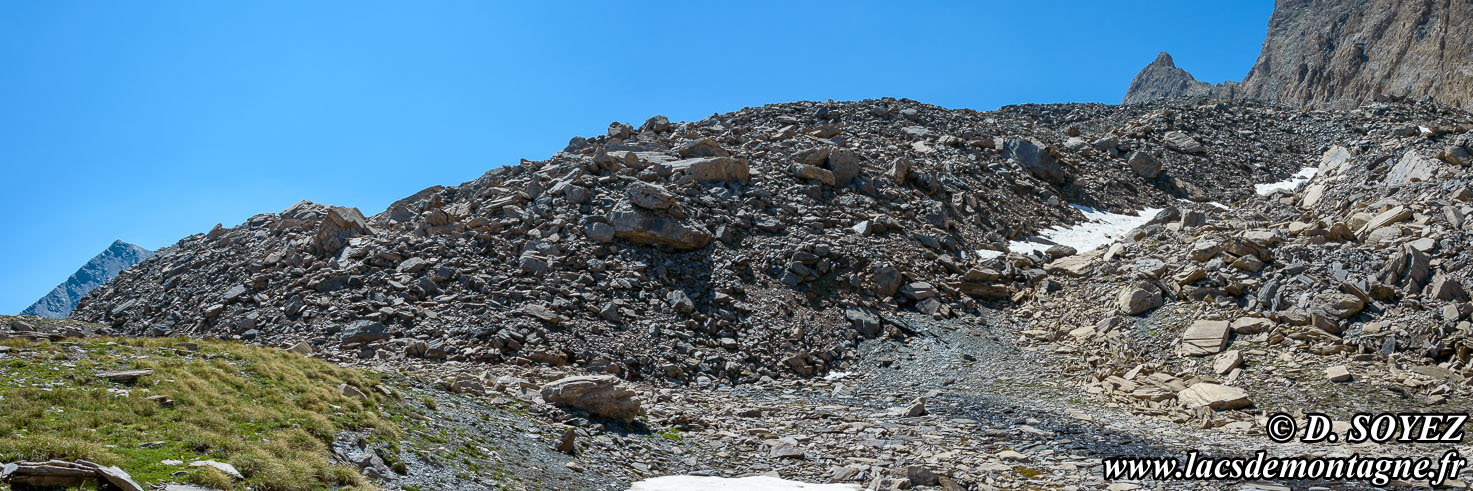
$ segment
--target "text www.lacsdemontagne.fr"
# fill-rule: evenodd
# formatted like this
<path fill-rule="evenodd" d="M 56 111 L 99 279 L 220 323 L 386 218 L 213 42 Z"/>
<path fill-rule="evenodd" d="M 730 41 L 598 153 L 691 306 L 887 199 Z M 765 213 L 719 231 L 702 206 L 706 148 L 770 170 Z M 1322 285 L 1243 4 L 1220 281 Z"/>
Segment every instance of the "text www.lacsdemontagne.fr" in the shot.
<path fill-rule="evenodd" d="M 1273 457 L 1261 450 L 1252 457 L 1221 458 L 1201 457 L 1197 451 L 1189 451 L 1184 461 L 1174 458 L 1111 457 L 1103 460 L 1104 479 L 1111 480 L 1299 480 L 1359 481 L 1382 487 L 1392 481 L 1426 482 L 1435 487 L 1456 476 L 1467 466 L 1467 460 L 1451 449 L 1438 458 L 1397 457 L 1364 457 L 1356 454 L 1346 457 Z"/>

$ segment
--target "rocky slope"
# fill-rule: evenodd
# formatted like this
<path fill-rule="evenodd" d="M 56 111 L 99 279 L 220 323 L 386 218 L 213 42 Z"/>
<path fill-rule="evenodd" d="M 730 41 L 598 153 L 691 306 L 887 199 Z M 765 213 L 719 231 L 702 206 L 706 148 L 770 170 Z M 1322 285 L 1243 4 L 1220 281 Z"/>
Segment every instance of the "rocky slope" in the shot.
<path fill-rule="evenodd" d="M 606 135 L 575 139 L 552 159 L 500 168 L 464 185 L 426 189 L 369 218 L 354 210 L 306 203 L 186 239 L 86 297 L 73 317 L 110 324 L 127 333 L 234 337 L 282 345 L 304 340 L 369 357 L 400 355 L 489 362 L 572 364 L 633 378 L 712 378 L 741 380 L 822 373 L 863 338 L 906 335 L 876 314 L 904 309 L 948 319 L 986 302 L 1006 302 L 1045 279 L 1036 266 L 1018 265 L 991 272 L 979 271 L 980 249 L 998 250 L 1047 226 L 1080 219 L 1071 203 L 1122 212 L 1183 200 L 1228 200 L 1248 194 L 1252 183 L 1281 178 L 1299 167 L 1303 156 L 1354 133 L 1351 122 L 1326 113 L 1300 113 L 1253 105 L 1120 108 L 1100 105 L 1015 106 L 984 114 L 890 99 L 843 103 L 802 102 L 752 108 L 685 124 L 654 117 L 638 128 L 615 122 Z"/>
<path fill-rule="evenodd" d="M 46 295 L 24 310 L 20 314 L 52 318 L 66 318 L 84 295 L 114 278 L 122 271 L 135 265 L 152 256 L 153 252 L 135 245 L 116 240 L 110 246 L 87 262 L 67 279 Z"/>
<path fill-rule="evenodd" d="M 1168 55 L 1157 59 L 1138 75 L 1125 96 L 1125 103 L 1180 97 L 1230 97 L 1287 104 L 1350 109 L 1366 102 L 1392 100 L 1428 100 L 1473 110 L 1473 14 L 1473 5 L 1459 0 L 1279 0 L 1269 21 L 1267 36 L 1257 62 L 1241 82 L 1213 85 L 1192 81 L 1190 76 L 1172 66 Z"/>
<path fill-rule="evenodd" d="M 1080 354 L 1069 371 L 1084 372 L 1082 389 L 1177 421 L 1202 420 L 1218 426 L 1240 422 L 1251 427 L 1263 411 L 1313 408 L 1339 416 L 1412 404 L 1421 410 L 1462 408 L 1473 379 L 1473 326 L 1467 285 L 1473 285 L 1473 258 L 1469 252 L 1473 207 L 1472 116 L 1440 107 L 1375 104 L 1348 113 L 1361 120 L 1362 135 L 1337 144 L 1305 163 L 1315 168 L 1314 178 L 1296 188 L 1234 202 L 1226 208 L 1169 209 L 1107 250 L 1061 259 L 1046 268 L 1062 272 L 1058 293 L 1034 297 L 1013 311 L 1033 321 L 1021 342 L 1054 346 L 1057 351 Z M 1204 405 L 1213 409 L 1252 408 L 1247 412 L 1193 412 Z M 1427 123 L 1406 126 L 1387 122 L 1410 119 Z"/>

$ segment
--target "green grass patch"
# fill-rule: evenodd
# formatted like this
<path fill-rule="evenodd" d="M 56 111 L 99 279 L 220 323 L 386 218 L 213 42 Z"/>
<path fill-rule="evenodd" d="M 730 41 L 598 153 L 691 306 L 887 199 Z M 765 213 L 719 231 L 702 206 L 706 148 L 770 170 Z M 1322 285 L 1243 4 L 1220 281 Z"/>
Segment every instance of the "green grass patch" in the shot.
<path fill-rule="evenodd" d="M 399 426 L 381 414 L 398 407 L 375 389 L 379 376 L 276 349 L 249 346 L 236 342 L 189 340 L 174 338 L 91 338 L 74 342 L 49 343 L 12 339 L 0 343 L 11 348 L 0 363 L 0 461 L 63 459 L 83 459 L 121 467 L 141 483 L 188 482 L 220 488 L 280 490 L 369 487 L 355 470 L 329 461 L 331 439 L 341 430 L 369 431 L 376 439 L 398 440 Z M 212 470 L 186 467 L 190 461 L 210 458 L 235 465 L 246 478 L 238 483 Z M 149 369 L 155 372 L 128 385 L 94 377 L 98 371 Z M 342 396 L 338 385 L 350 384 L 369 396 L 364 400 Z M 198 344 L 199 352 L 174 346 L 186 342 Z M 152 396 L 165 396 L 172 405 L 148 399 Z M 183 465 L 163 464 L 166 459 L 184 461 Z"/>

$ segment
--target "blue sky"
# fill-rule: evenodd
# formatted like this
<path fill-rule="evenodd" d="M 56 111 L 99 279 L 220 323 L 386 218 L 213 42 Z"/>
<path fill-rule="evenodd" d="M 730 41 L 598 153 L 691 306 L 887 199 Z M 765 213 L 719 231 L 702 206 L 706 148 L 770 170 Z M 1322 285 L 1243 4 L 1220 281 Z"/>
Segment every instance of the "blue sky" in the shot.
<path fill-rule="evenodd" d="M 575 135 L 600 135 L 611 120 L 638 123 L 657 113 L 683 121 L 762 104 L 799 100 L 904 97 L 948 107 L 986 109 L 1021 102 L 1119 102 L 1133 74 L 1164 49 L 1201 81 L 1237 80 L 1249 71 L 1263 40 L 1273 2 L 793 2 L 560 2 L 420 1 L 80 2 L 0 2 L 0 232 L 0 313 L 18 313 L 116 238 L 157 249 L 222 221 L 227 227 L 303 200 L 358 207 L 369 215 L 426 186 L 459 183 L 521 158 L 545 159 Z"/>

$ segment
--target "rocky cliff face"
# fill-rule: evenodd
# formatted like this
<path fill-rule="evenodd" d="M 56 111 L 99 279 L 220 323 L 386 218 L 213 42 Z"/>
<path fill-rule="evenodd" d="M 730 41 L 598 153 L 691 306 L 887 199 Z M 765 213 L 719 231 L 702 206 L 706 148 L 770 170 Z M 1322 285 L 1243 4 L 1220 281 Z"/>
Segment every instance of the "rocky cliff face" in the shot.
<path fill-rule="evenodd" d="M 45 296 L 20 313 L 22 314 L 53 318 L 63 318 L 68 316 L 81 298 L 89 292 L 114 278 L 122 271 L 139 263 L 153 255 L 152 251 L 121 241 L 115 241 L 105 250 L 92 258 L 66 280 Z"/>
<path fill-rule="evenodd" d="M 1164 98 L 1199 97 L 1232 97 L 1315 107 L 1351 108 L 1372 100 L 1429 100 L 1466 109 L 1473 108 L 1473 12 L 1473 3 L 1460 0 L 1279 0 L 1270 19 L 1268 32 L 1260 57 L 1241 84 L 1231 83 L 1212 85 L 1200 83 L 1170 64 L 1169 56 L 1161 56 L 1140 73 L 1130 86 L 1124 102 L 1133 103 Z"/>

